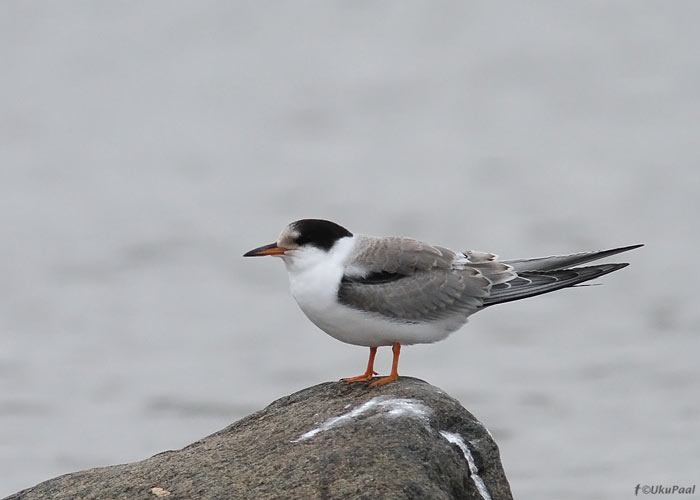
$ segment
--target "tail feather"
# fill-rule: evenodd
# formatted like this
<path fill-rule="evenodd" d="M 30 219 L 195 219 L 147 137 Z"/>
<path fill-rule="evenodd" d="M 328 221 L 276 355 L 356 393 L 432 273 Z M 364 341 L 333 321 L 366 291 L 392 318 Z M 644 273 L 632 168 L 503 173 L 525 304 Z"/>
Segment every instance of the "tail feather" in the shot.
<path fill-rule="evenodd" d="M 618 264 L 604 264 L 593 266 L 564 269 L 521 271 L 517 272 L 517 277 L 507 282 L 492 286 L 489 297 L 483 299 L 483 308 L 493 305 L 531 297 L 547 293 L 564 288 L 571 287 L 616 271 L 629 265 L 627 262 Z M 619 251 L 609 250 L 618 254 L 623 249 L 615 249 Z M 625 250 L 635 248 L 635 247 L 625 247 Z M 601 254 L 606 252 L 597 252 Z"/>
<path fill-rule="evenodd" d="M 502 262 L 511 266 L 518 274 L 529 271 L 549 271 L 562 270 L 604 258 L 624 252 L 641 247 L 644 244 L 638 244 L 609 250 L 585 252 L 568 255 L 553 256 L 525 259 L 506 260 Z"/>

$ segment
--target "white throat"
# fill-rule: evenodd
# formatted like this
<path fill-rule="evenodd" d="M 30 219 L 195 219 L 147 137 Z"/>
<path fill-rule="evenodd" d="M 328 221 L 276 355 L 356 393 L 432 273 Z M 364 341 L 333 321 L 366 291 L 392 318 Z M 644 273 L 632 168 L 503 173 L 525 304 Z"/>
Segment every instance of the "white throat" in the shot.
<path fill-rule="evenodd" d="M 356 241 L 354 236 L 340 239 L 335 243 L 331 249 L 327 251 L 313 246 L 307 246 L 292 250 L 281 256 L 290 275 L 297 274 L 316 274 L 320 272 L 331 273 L 336 273 L 340 270 L 342 278 L 342 271 L 353 251 Z"/>
<path fill-rule="evenodd" d="M 314 310 L 324 309 L 336 301 L 338 289 L 346 266 L 353 252 L 356 241 L 355 236 L 339 239 L 328 252 L 312 246 L 303 247 L 289 252 L 281 257 L 285 263 L 289 278 L 291 292 L 298 304 L 307 315 L 313 315 Z"/>

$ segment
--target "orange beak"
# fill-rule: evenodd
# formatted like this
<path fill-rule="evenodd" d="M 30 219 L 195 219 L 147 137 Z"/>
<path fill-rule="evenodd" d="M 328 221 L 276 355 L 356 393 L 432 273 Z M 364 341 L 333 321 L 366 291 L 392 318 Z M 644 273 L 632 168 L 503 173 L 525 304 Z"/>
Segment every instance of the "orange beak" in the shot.
<path fill-rule="evenodd" d="M 259 256 L 280 255 L 284 254 L 286 250 L 278 246 L 276 242 L 271 244 L 265 245 L 254 249 L 247 252 L 243 255 L 244 257 Z"/>

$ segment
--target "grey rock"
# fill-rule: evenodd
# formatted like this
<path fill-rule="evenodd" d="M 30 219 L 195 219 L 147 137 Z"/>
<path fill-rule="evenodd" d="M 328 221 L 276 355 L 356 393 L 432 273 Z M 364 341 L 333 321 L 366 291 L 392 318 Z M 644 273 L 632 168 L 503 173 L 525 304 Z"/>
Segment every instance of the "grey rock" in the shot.
<path fill-rule="evenodd" d="M 497 446 L 486 428 L 455 400 L 437 388 L 417 379 L 402 377 L 396 382 L 370 390 L 365 382 L 348 385 L 342 382 L 324 383 L 279 399 L 266 408 L 180 450 L 164 452 L 139 462 L 94 469 L 60 476 L 10 496 L 6 500 L 169 499 L 401 499 L 405 498 L 498 500 L 513 498 L 501 464 Z"/>

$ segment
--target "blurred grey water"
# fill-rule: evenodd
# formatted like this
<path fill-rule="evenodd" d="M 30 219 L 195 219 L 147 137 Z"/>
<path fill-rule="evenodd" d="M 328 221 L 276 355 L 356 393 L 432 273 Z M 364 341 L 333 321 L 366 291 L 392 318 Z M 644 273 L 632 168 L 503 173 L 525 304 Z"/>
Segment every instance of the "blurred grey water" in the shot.
<path fill-rule="evenodd" d="M 408 235 L 455 248 L 495 251 L 506 257 L 536 256 L 643 242 L 648 246 L 622 257 L 633 266 L 602 279 L 604 286 L 571 290 L 487 310 L 443 343 L 404 349 L 401 373 L 423 378 L 454 395 L 489 427 L 500 445 L 504 466 L 516 498 L 625 498 L 640 484 L 691 484 L 700 482 L 698 268 L 694 254 L 699 244 L 700 37 L 696 27 L 700 4 L 693 2 L 490 3 L 340 2 L 4 2 L 0 11 L 0 230 L 0 497 L 65 472 L 139 459 L 185 445 L 295 390 L 362 371 L 366 350 L 336 342 L 307 322 L 289 295 L 283 266 L 277 260 L 242 260 L 242 252 L 273 240 L 286 222 L 303 217 L 328 217 L 359 233 Z M 389 370 L 390 354 L 379 351 L 379 368 Z"/>

